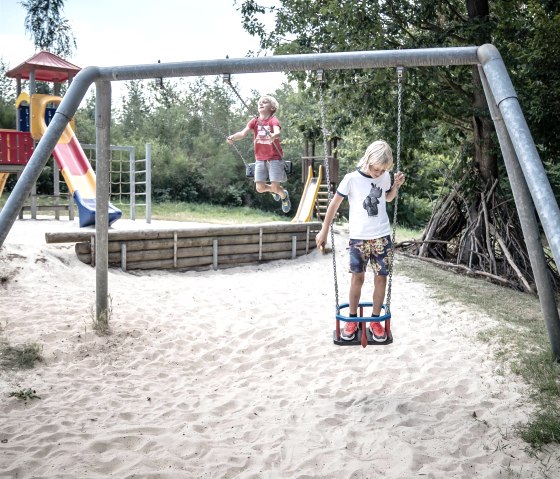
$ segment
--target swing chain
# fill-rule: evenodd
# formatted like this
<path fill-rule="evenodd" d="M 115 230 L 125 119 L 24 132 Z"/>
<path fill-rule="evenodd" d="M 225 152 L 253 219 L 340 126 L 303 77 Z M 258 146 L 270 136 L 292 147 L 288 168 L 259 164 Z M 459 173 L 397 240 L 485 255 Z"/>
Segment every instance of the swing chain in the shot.
<path fill-rule="evenodd" d="M 219 136 L 223 137 L 227 137 L 222 130 L 212 123 L 204 118 L 201 114 L 193 110 L 190 111 L 194 116 L 198 117 L 203 123 L 211 127 Z M 248 164 L 243 155 L 236 145 L 234 144 L 231 145 L 239 156 L 246 168 Z"/>
<path fill-rule="evenodd" d="M 240 94 L 231 82 L 231 73 L 222 73 L 222 79 L 224 83 L 228 84 L 231 89 L 232 89 L 234 93 L 244 106 L 246 110 L 250 111 L 250 107 L 248 105 L 241 96 Z M 267 136 L 270 137 L 270 133 L 262 124 L 259 117 L 259 113 L 255 117 L 258 124 L 262 129 Z M 282 159 L 284 158 L 284 156 L 275 142 L 271 142 Z M 245 167 L 247 164 L 242 157 Z"/>
<path fill-rule="evenodd" d="M 319 85 L 320 105 L 323 137 L 324 157 L 324 162 L 328 192 L 328 200 L 327 205 L 330 205 L 333 196 L 332 187 L 330 179 L 329 152 L 327 139 L 329 135 L 326 124 L 326 111 L 324 99 L 323 85 L 324 79 L 324 74 L 323 70 L 317 70 L 317 80 Z M 337 274 L 334 230 L 334 220 L 330 225 L 330 234 L 332 250 L 332 256 L 334 280 L 335 297 L 336 307 L 336 314 L 339 314 L 339 296 Z"/>
<path fill-rule="evenodd" d="M 396 168 L 396 172 L 400 171 L 401 144 L 402 110 L 402 86 L 404 67 L 398 65 L 397 70 L 398 93 L 397 98 L 397 135 Z M 394 200 L 393 224 L 392 239 L 392 243 L 390 253 L 390 264 L 385 313 L 390 315 L 391 291 L 392 287 L 393 265 L 395 253 L 396 230 L 397 222 L 398 200 L 398 188 Z"/>

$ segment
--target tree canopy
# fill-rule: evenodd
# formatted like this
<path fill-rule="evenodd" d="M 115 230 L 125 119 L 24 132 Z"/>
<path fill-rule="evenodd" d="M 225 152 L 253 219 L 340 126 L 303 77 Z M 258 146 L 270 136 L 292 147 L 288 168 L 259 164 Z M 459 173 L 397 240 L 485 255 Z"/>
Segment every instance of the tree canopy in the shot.
<path fill-rule="evenodd" d="M 69 21 L 63 17 L 64 0 L 23 0 L 19 3 L 27 10 L 25 21 L 25 28 L 32 38 L 36 47 L 42 50 L 47 50 L 60 56 L 67 57 L 71 55 L 76 46 L 76 41 L 71 28 Z"/>

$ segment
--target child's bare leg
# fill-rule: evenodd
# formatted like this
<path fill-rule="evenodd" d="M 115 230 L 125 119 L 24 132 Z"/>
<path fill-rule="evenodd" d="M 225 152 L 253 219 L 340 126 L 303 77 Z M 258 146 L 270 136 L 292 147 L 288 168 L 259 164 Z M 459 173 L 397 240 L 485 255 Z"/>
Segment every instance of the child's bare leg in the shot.
<path fill-rule="evenodd" d="M 259 193 L 264 193 L 270 191 L 270 186 L 263 181 L 257 181 L 256 183 L 255 181 L 256 191 Z"/>
<path fill-rule="evenodd" d="M 351 277 L 351 281 L 349 293 L 349 314 L 357 314 L 359 302 L 361 296 L 361 292 L 365 277 L 365 273 L 363 272 L 361 273 L 352 273 Z"/>
<path fill-rule="evenodd" d="M 374 282 L 373 300 L 373 304 L 374 304 L 372 313 L 375 315 L 380 315 L 382 305 L 384 300 L 387 282 L 387 276 L 381 275 L 375 275 Z"/>
<path fill-rule="evenodd" d="M 257 193 L 263 193 L 267 192 L 279 194 L 282 199 L 285 196 L 283 188 L 279 182 L 273 182 L 270 184 L 265 183 L 267 182 L 255 181 L 256 189 Z"/>
<path fill-rule="evenodd" d="M 270 189 L 269 191 L 276 194 L 280 195 L 281 199 L 285 197 L 284 189 L 280 183 L 278 182 L 272 182 L 270 183 L 272 184 L 268 185 Z"/>

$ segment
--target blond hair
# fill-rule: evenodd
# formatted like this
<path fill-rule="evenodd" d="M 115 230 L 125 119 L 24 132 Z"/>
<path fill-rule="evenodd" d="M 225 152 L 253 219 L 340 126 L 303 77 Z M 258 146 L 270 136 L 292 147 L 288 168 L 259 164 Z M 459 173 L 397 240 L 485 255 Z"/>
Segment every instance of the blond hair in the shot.
<path fill-rule="evenodd" d="M 376 140 L 368 146 L 363 156 L 358 163 L 358 167 L 363 171 L 367 171 L 372 165 L 383 169 L 389 172 L 393 167 L 393 159 L 392 150 L 389 144 L 382 140 Z"/>
<path fill-rule="evenodd" d="M 275 112 L 278 110 L 279 106 L 279 104 L 275 97 L 274 97 L 271 95 L 266 94 L 259 98 L 259 102 L 260 101 L 264 99 L 268 99 L 274 109 L 274 113 Z"/>

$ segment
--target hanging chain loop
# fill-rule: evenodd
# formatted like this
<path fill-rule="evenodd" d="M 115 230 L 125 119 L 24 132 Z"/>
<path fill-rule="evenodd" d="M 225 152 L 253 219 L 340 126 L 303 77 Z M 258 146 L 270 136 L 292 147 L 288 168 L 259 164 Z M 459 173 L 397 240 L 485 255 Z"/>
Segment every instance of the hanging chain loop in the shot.
<path fill-rule="evenodd" d="M 227 84 L 232 89 L 234 93 L 244 106 L 246 110 L 250 111 L 250 107 L 248 105 L 241 96 L 240 94 L 231 82 L 231 73 L 223 73 L 222 78 L 223 82 Z M 258 114 L 254 116 L 254 117 L 258 124 L 262 129 L 267 136 L 270 137 L 270 133 L 268 129 L 264 127 L 261 121 Z M 273 140 L 272 144 L 282 159 L 285 157 L 275 142 Z M 246 164 L 243 158 L 244 163 Z"/>
<path fill-rule="evenodd" d="M 324 74 L 323 70 L 317 70 L 317 79 L 319 86 L 320 104 L 324 154 L 324 160 L 323 162 L 326 174 L 326 179 L 328 191 L 328 198 L 327 207 L 330 205 L 333 195 L 332 187 L 330 179 L 330 167 L 328 141 L 329 132 L 328 132 L 326 124 L 326 112 L 323 87 L 324 78 Z M 335 240 L 334 235 L 334 218 L 330 225 L 330 234 L 332 250 L 332 257 L 334 281 L 335 296 L 336 310 L 336 314 L 339 314 L 339 297 L 337 273 L 336 260 Z"/>
<path fill-rule="evenodd" d="M 401 143 L 402 119 L 402 88 L 404 67 L 398 65 L 397 70 L 397 85 L 398 89 L 397 100 L 397 118 L 396 163 L 396 172 L 400 171 Z M 393 268 L 394 262 L 397 221 L 398 201 L 398 188 L 394 200 L 393 223 L 392 240 L 392 244 L 390 252 L 389 276 L 388 283 L 386 301 L 386 308 L 385 313 L 390 315 L 390 309 L 392 285 Z"/>

